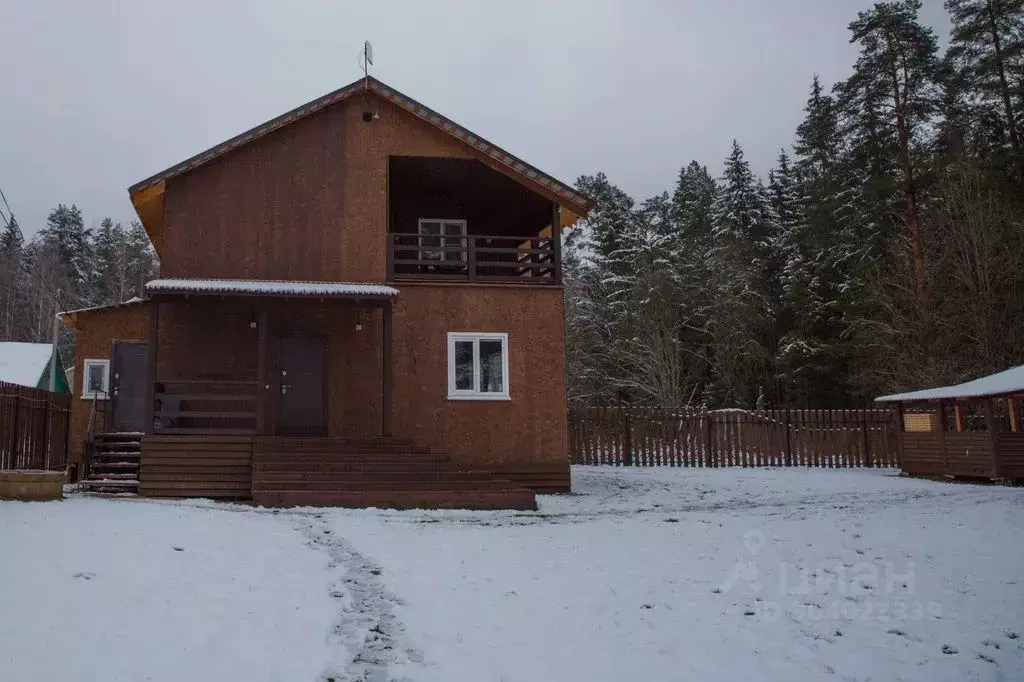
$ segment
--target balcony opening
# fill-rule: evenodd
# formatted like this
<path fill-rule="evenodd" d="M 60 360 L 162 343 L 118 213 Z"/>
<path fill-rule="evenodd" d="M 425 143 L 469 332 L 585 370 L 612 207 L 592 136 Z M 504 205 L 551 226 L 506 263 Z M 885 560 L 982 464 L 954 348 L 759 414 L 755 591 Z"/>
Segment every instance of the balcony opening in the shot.
<path fill-rule="evenodd" d="M 478 282 L 497 281 L 540 284 L 559 283 L 558 253 L 551 236 L 556 213 L 553 202 L 476 160 L 423 157 L 391 156 L 389 160 L 389 276 L 395 279 L 422 279 Z"/>

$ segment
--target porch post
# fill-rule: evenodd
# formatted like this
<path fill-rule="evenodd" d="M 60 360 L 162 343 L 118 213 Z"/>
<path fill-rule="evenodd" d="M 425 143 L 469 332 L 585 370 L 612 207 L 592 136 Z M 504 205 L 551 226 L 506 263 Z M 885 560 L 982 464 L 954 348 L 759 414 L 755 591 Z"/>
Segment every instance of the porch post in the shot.
<path fill-rule="evenodd" d="M 994 406 L 996 401 L 991 398 L 985 398 L 985 410 L 986 424 L 990 437 L 990 443 L 992 462 L 992 478 L 1001 478 L 1001 459 L 998 446 L 998 441 L 999 429 L 996 418 Z"/>
<path fill-rule="evenodd" d="M 904 404 L 901 402 L 897 402 L 896 409 L 896 423 L 897 445 L 897 462 L 899 467 L 902 468 L 903 464 L 904 436 L 904 427 L 905 423 L 904 414 Z"/>
<path fill-rule="evenodd" d="M 267 381 L 267 347 L 268 343 L 267 312 L 265 307 L 260 307 L 257 320 L 258 330 L 257 364 L 256 425 L 256 435 L 266 435 L 266 406 L 268 394 Z"/>
<path fill-rule="evenodd" d="M 392 437 L 392 404 L 393 400 L 392 389 L 392 363 L 393 305 L 389 300 L 382 309 L 383 315 L 382 380 L 382 420 L 381 431 L 383 437 Z"/>
<path fill-rule="evenodd" d="M 156 384 L 157 353 L 159 337 L 159 300 L 153 297 L 148 305 L 149 331 L 148 376 L 146 387 L 146 395 L 144 425 L 144 431 L 146 435 L 152 435 L 154 428 L 155 392 Z"/>
<path fill-rule="evenodd" d="M 555 284 L 562 284 L 561 241 L 560 210 L 558 202 L 552 202 L 552 220 L 551 229 L 552 249 L 553 271 Z"/>

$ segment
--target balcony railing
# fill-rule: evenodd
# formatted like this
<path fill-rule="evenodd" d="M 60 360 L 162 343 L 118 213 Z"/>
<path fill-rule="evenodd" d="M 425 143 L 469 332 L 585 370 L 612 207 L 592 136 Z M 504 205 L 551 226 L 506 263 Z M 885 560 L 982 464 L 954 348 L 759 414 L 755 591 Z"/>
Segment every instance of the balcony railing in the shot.
<path fill-rule="evenodd" d="M 549 237 L 533 236 L 457 235 L 424 235 L 417 233 L 389 233 L 388 272 L 389 279 L 419 279 L 473 282 L 500 282 L 530 284 L 557 284 L 561 282 L 561 263 L 560 246 Z"/>

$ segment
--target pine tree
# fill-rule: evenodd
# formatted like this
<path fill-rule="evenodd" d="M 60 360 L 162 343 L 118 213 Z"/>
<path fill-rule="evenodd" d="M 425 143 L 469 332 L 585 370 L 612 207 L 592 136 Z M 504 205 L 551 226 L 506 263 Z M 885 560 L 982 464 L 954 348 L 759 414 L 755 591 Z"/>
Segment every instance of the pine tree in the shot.
<path fill-rule="evenodd" d="M 846 105 L 848 124 L 860 157 L 859 169 L 864 173 L 861 183 L 861 197 L 870 202 L 886 203 L 888 188 L 886 157 L 899 159 L 899 183 L 905 204 L 903 213 L 912 253 L 913 277 L 919 301 L 924 302 L 926 295 L 924 252 L 921 221 L 921 153 L 925 136 L 937 110 L 939 99 L 938 79 L 940 72 L 937 40 L 933 30 L 922 25 L 918 19 L 922 0 L 898 0 L 878 3 L 870 10 L 858 13 L 858 19 L 850 24 L 851 41 L 859 46 L 860 52 L 853 75 L 838 89 Z"/>
<path fill-rule="evenodd" d="M 1013 83 L 1013 71 L 1024 63 L 1024 0 L 946 0 L 945 6 L 950 15 L 952 26 L 949 59 L 963 74 L 964 79 L 978 96 L 980 105 L 994 105 L 999 111 L 1001 133 L 1008 144 L 1019 180 L 1024 183 L 1024 147 L 1019 130 L 1019 120 L 1022 114 L 1019 80 L 1016 89 Z"/>

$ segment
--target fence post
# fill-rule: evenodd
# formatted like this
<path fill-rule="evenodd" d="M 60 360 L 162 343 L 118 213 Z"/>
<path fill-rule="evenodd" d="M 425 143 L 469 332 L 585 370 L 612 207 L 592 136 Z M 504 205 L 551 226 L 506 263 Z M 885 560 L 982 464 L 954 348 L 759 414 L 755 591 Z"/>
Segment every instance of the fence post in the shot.
<path fill-rule="evenodd" d="M 863 442 L 864 454 L 864 461 L 863 465 L 868 468 L 873 467 L 873 458 L 871 450 L 870 437 L 870 432 L 868 418 L 868 409 L 863 409 L 862 414 Z"/>
<path fill-rule="evenodd" d="M 705 461 L 704 466 L 709 467 L 717 466 L 714 455 L 713 440 L 713 421 L 710 413 L 706 410 L 704 414 L 705 424 L 705 441 L 706 443 L 704 455 Z"/>
<path fill-rule="evenodd" d="M 791 413 L 789 409 L 786 409 L 785 416 L 785 462 L 787 467 L 793 466 L 792 453 L 791 430 Z"/>
<path fill-rule="evenodd" d="M 631 430 L 631 421 L 629 412 L 629 408 L 624 408 L 624 427 L 623 450 L 623 466 L 633 466 Z"/>
<path fill-rule="evenodd" d="M 13 422 L 11 444 L 9 465 L 11 469 L 18 469 L 18 442 L 19 422 L 21 398 L 20 392 L 15 389 L 13 404 Z"/>

